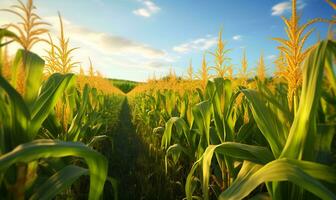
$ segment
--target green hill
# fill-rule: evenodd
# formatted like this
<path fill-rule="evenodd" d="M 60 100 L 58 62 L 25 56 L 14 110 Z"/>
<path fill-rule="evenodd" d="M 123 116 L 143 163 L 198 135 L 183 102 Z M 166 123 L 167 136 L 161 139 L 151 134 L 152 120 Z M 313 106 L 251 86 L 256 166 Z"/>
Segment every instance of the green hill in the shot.
<path fill-rule="evenodd" d="M 137 86 L 138 85 L 143 83 L 133 81 L 117 79 L 109 79 L 114 86 L 118 88 L 125 93 L 128 93 L 129 92 Z"/>

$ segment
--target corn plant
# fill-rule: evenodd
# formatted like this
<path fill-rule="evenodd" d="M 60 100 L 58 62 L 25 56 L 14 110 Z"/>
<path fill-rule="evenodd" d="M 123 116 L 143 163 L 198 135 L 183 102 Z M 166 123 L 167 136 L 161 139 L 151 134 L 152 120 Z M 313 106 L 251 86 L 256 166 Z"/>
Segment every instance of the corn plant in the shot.
<path fill-rule="evenodd" d="M 16 191 L 13 193 L 8 193 L 5 195 L 15 195 L 11 198 L 20 199 L 25 199 L 25 191 L 32 187 L 35 179 L 38 168 L 37 160 L 49 157 L 80 156 L 87 160 L 90 170 L 91 180 L 90 199 L 97 199 L 102 191 L 106 174 L 107 164 L 105 158 L 83 145 L 74 143 L 64 143 L 50 140 L 32 141 L 38 137 L 43 123 L 53 109 L 58 99 L 74 77 L 70 74 L 66 75 L 54 74 L 43 85 L 38 93 L 33 95 L 35 85 L 30 85 L 32 94 L 26 94 L 27 98 L 26 100 L 12 87 L 9 82 L 0 76 L 1 98 L 1 153 L 0 162 L 2 178 L 1 181 L 1 187 L 6 187 L 8 191 Z M 66 184 L 60 188 L 55 188 L 56 181 L 51 179 L 50 188 L 51 193 L 44 193 L 45 191 L 41 191 L 36 194 L 38 198 L 48 198 L 57 194 L 65 188 Z M 89 172 L 83 169 L 81 173 L 69 180 L 61 180 L 70 184 L 80 176 Z M 74 170 L 74 168 L 67 168 L 58 173 L 68 173 Z M 38 63 L 35 59 L 41 59 L 35 55 L 31 59 L 33 63 Z M 98 166 L 101 170 L 98 174 L 96 171 Z M 36 64 L 26 66 L 33 67 L 37 67 Z M 16 180 L 11 180 L 11 177 L 15 177 L 16 173 Z M 91 156 L 88 155 L 91 150 Z M 78 148 L 78 153 L 75 152 Z"/>
<path fill-rule="evenodd" d="M 239 143 L 233 143 L 227 142 L 217 145 L 211 145 L 207 148 L 202 156 L 193 166 L 188 177 L 186 187 L 187 198 L 192 200 L 192 187 L 191 183 L 194 172 L 200 166 L 202 170 L 202 183 L 203 197 L 208 200 L 208 195 L 211 159 L 214 153 L 225 155 L 241 161 L 242 165 L 237 176 L 230 187 L 228 188 L 217 197 L 220 199 L 241 199 L 247 196 L 260 184 L 265 183 L 267 187 L 268 195 L 273 199 L 296 198 L 312 198 L 310 192 L 323 199 L 334 199 L 335 195 L 332 188 L 328 189 L 327 183 L 331 184 L 335 184 L 335 169 L 331 168 L 326 165 L 316 162 L 319 156 L 315 154 L 330 144 L 332 137 L 325 137 L 323 132 L 319 132 L 321 129 L 316 122 L 317 107 L 319 100 L 322 87 L 323 69 L 324 66 L 330 67 L 335 54 L 335 43 L 330 41 L 324 41 L 319 44 L 316 49 L 312 50 L 304 66 L 304 71 L 303 86 L 298 111 L 289 130 L 279 122 L 282 120 L 274 113 L 271 106 L 266 106 L 273 103 L 264 104 L 263 99 L 259 93 L 252 90 L 242 89 L 241 91 L 247 98 L 254 118 L 258 127 L 268 143 L 269 148 Z M 323 143 L 315 144 L 314 144 L 317 139 Z M 323 180 L 327 184 L 323 184 L 317 180 Z M 335 129 L 331 125 L 329 129 Z M 323 142 L 319 138 L 324 137 Z M 278 181 L 289 181 L 284 183 Z M 309 191 L 309 194 L 303 190 Z"/>
<path fill-rule="evenodd" d="M 49 29 L 45 28 L 45 27 L 51 24 L 49 24 L 41 20 L 38 14 L 35 12 L 36 8 L 34 4 L 33 0 L 27 0 L 27 2 L 25 5 L 21 0 L 17 0 L 18 5 L 12 5 L 10 9 L 0 9 L 0 11 L 8 12 L 17 16 L 20 18 L 21 22 L 16 24 L 12 23 L 3 26 L 7 29 L 13 29 L 17 35 L 14 39 L 22 46 L 25 51 L 31 50 L 35 44 L 41 41 L 46 41 L 40 35 L 47 33 Z"/>
<path fill-rule="evenodd" d="M 54 111 L 56 104 L 65 92 L 69 90 L 74 91 L 73 87 L 75 84 L 75 75 L 71 74 L 53 74 L 44 82 L 42 78 L 43 76 L 44 60 L 37 55 L 26 50 L 18 50 L 12 65 L 11 66 L 12 75 L 9 81 L 0 76 L 0 100 L 1 104 L 0 125 L 1 140 L 0 151 L 0 171 L 1 175 L 0 186 L 4 196 L 7 198 L 20 199 L 28 198 L 37 199 L 48 199 L 53 197 L 64 191 L 82 175 L 90 175 L 90 188 L 89 199 L 98 199 L 102 193 L 107 173 L 107 161 L 102 155 L 81 143 L 67 142 L 61 142 L 57 140 L 36 140 L 45 137 L 45 130 L 49 130 L 47 124 Z M 49 179 L 42 178 L 44 174 L 40 171 L 41 163 L 49 163 L 49 159 L 67 156 L 74 156 L 80 158 L 87 163 L 89 169 L 65 163 L 62 168 L 56 168 L 52 165 L 47 164 L 49 170 L 54 169 L 54 173 L 49 174 Z M 24 86 L 22 95 L 15 87 L 17 87 L 17 79 L 23 79 Z M 25 69 L 25 76 L 17 76 L 16 71 L 23 62 Z M 98 139 L 92 138 L 90 145 L 94 143 Z M 6 36 L 13 36 L 8 31 Z"/>
<path fill-rule="evenodd" d="M 82 175 L 90 175 L 90 190 L 89 199 L 99 199 L 105 182 L 107 170 L 107 163 L 105 158 L 97 152 L 88 148 L 86 145 L 79 143 L 64 142 L 52 140 L 36 140 L 20 145 L 8 153 L 7 153 L 0 156 L 1 185 L 6 185 L 8 191 L 13 191 L 14 193 L 9 192 L 2 194 L 4 198 L 23 199 L 29 197 L 24 194 L 26 190 L 32 187 L 35 189 L 30 197 L 32 199 L 49 199 L 54 197 L 68 187 Z M 37 185 L 33 184 L 38 177 L 33 170 L 37 170 L 38 161 L 43 159 L 52 157 L 53 158 L 65 157 L 67 156 L 75 156 L 83 158 L 86 162 L 89 168 L 87 169 L 73 165 L 69 165 L 56 172 L 48 179 Z M 14 164 L 16 164 L 17 172 L 17 180 L 12 186 L 9 178 L 14 176 L 13 172 Z"/>
<path fill-rule="evenodd" d="M 49 33 L 49 40 L 50 50 L 47 51 L 48 55 L 47 57 L 46 55 L 47 64 L 46 62 L 46 67 L 49 74 L 56 73 L 64 73 L 62 74 L 74 72 L 73 71 L 73 67 L 74 68 L 79 65 L 79 62 L 77 62 L 73 61 L 73 59 L 72 55 L 74 51 L 79 48 L 70 48 L 69 45 L 69 39 L 65 37 L 65 35 L 63 23 L 62 18 L 60 13 L 58 13 L 59 20 L 60 24 L 60 31 L 58 39 L 58 45 L 55 44 L 52 38 Z"/>
<path fill-rule="evenodd" d="M 288 40 L 280 38 L 273 38 L 282 45 L 277 48 L 285 54 L 285 62 L 286 64 L 283 70 L 278 74 L 285 78 L 288 84 L 288 97 L 289 105 L 292 106 L 293 104 L 295 112 L 297 110 L 298 102 L 298 96 L 297 91 L 301 85 L 302 81 L 302 70 L 301 66 L 308 54 L 314 47 L 314 45 L 304 50 L 303 47 L 306 41 L 314 29 L 309 30 L 305 34 L 304 32 L 310 25 L 320 21 L 327 21 L 320 18 L 313 19 L 302 25 L 299 25 L 299 17 L 297 14 L 296 0 L 292 0 L 292 14 L 290 19 L 282 18 L 286 26 L 286 31 L 288 38 Z"/>

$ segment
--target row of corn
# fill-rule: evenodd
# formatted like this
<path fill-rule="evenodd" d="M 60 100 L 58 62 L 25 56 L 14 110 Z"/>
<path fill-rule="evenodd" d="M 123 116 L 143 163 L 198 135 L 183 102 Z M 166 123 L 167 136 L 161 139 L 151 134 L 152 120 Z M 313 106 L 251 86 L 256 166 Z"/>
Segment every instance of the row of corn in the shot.
<path fill-rule="evenodd" d="M 137 126 L 137 132 L 147 144 L 150 151 L 159 159 L 171 180 L 184 188 L 186 199 L 277 199 L 336 199 L 336 147 L 335 143 L 336 123 L 336 72 L 335 67 L 336 45 L 330 33 L 329 38 L 318 42 L 305 50 L 302 48 L 311 30 L 304 34 L 305 29 L 312 23 L 321 22 L 335 23 L 335 20 L 315 19 L 299 27 L 295 0 L 292 0 L 292 16 L 288 19 L 284 18 L 289 39 L 276 38 L 281 44 L 279 57 L 276 61 L 279 70 L 273 78 L 265 78 L 265 65 L 262 56 L 258 64 L 257 76 L 252 79 L 247 71 L 247 60 L 244 52 L 241 72 L 233 78 L 232 67 L 228 62 L 224 43 L 220 35 L 216 51 L 212 54 L 215 58 L 214 67 L 208 67 L 204 57 L 201 70 L 194 79 L 192 67 L 189 68 L 190 77 L 179 79 L 172 72 L 167 78 L 160 80 L 152 79 L 148 84 L 139 86 L 131 93 L 133 121 Z M 210 75 L 209 70 L 215 70 L 215 75 Z"/>
<path fill-rule="evenodd" d="M 35 7 L 32 0 L 27 0 L 26 4 L 20 1 L 9 9 L 0 10 L 18 16 L 23 22 L 7 24 L 0 31 L 0 199 L 63 199 L 88 197 L 90 199 L 100 199 L 106 180 L 114 184 L 113 179 L 107 177 L 108 161 L 100 152 L 102 148 L 101 141 L 114 142 L 111 132 L 117 125 L 122 102 L 124 98 L 121 92 L 113 86 L 99 74 L 95 72 L 91 63 L 89 74 L 85 74 L 82 69 L 78 75 L 73 74 L 74 68 L 80 64 L 72 60 L 72 54 L 75 49 L 69 49 L 69 39 L 65 38 L 62 20 L 60 15 L 61 32 L 57 44 L 53 41 L 48 29 L 49 24 L 42 21 L 35 11 Z M 32 52 L 34 44 L 46 42 L 50 48 L 46 57 L 42 57 Z M 11 57 L 8 52 L 8 46 L 13 43 L 21 45 L 22 49 L 17 50 L 15 56 Z M 44 34 L 49 34 L 49 40 L 45 40 Z M 82 181 L 73 185 L 78 178 Z M 89 179 L 79 178 L 83 176 L 89 176 Z"/>

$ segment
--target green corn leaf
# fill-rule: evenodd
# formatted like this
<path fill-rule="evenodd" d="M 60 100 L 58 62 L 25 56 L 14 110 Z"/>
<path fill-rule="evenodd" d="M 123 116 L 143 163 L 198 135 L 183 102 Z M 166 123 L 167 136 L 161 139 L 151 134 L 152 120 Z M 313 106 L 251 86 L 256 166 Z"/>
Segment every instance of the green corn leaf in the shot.
<path fill-rule="evenodd" d="M 109 177 L 107 177 L 107 181 L 110 182 L 110 183 L 112 186 L 114 193 L 114 200 L 118 200 L 118 183 L 116 179 Z"/>
<path fill-rule="evenodd" d="M 31 111 L 32 119 L 31 124 L 29 128 L 29 134 L 32 139 L 35 137 L 42 124 L 49 114 L 53 109 L 57 102 L 62 96 L 63 92 L 65 91 L 67 87 L 71 86 L 74 82 L 75 76 L 72 74 L 60 75 L 62 74 L 53 74 L 47 81 L 43 86 L 41 90 L 41 93 L 36 100 L 33 106 Z"/>
<path fill-rule="evenodd" d="M 285 137 L 286 133 L 284 133 L 286 130 L 281 124 L 277 116 L 270 108 L 266 106 L 259 93 L 252 90 L 248 90 L 244 89 L 242 91 L 249 102 L 253 116 L 257 124 L 257 125 L 268 142 L 275 157 L 279 157 L 285 142 Z"/>
<path fill-rule="evenodd" d="M 205 137 L 206 144 L 209 145 L 210 143 L 210 126 L 212 111 L 212 104 L 210 100 L 205 100 L 207 101 L 203 101 L 194 106 L 192 110 L 194 117 L 194 122 L 196 125 L 198 129 L 201 134 L 201 138 L 203 139 Z"/>
<path fill-rule="evenodd" d="M 86 162 L 88 166 L 90 174 L 90 187 L 89 200 L 98 200 L 102 193 L 107 174 L 107 161 L 104 156 L 97 152 L 89 148 L 85 145 L 81 143 L 67 142 L 58 141 L 52 140 L 42 139 L 40 140 L 36 140 L 32 142 L 24 144 L 18 146 L 10 152 L 1 156 L 0 159 L 0 171 L 5 170 L 14 164 L 20 162 L 28 163 L 32 161 L 44 158 L 57 157 L 55 158 L 70 156 L 77 156 L 83 158 Z"/>
<path fill-rule="evenodd" d="M 103 141 L 107 141 L 105 140 L 113 142 L 111 141 L 113 140 L 112 137 L 105 135 L 97 135 L 99 136 L 94 136 L 91 140 L 87 145 L 87 146 L 91 146 L 91 147 L 95 145 L 97 143 Z"/>
<path fill-rule="evenodd" d="M 256 195 L 249 199 L 250 200 L 271 200 L 271 198 L 269 194 L 267 193 L 260 193 Z"/>
<path fill-rule="evenodd" d="M 18 36 L 14 33 L 6 29 L 0 28 L 0 43 L 4 37 L 7 37 L 13 39 L 12 41 L 10 41 L 3 43 L 0 44 L 0 48 L 11 43 L 14 40 L 19 40 Z"/>
<path fill-rule="evenodd" d="M 188 144 L 190 144 L 189 141 L 189 137 L 188 132 L 189 134 L 189 128 L 187 124 L 184 120 L 183 118 L 177 117 L 171 117 L 166 124 L 164 133 L 163 134 L 161 142 L 161 146 L 165 148 L 166 149 L 170 146 L 171 142 L 173 136 L 172 135 L 173 127 L 175 127 L 177 136 L 178 135 L 180 135 L 183 133 L 184 136 Z"/>
<path fill-rule="evenodd" d="M 214 83 L 216 90 L 216 91 L 212 98 L 214 114 L 214 119 L 217 131 L 218 136 L 222 142 L 230 140 L 233 138 L 231 131 L 226 128 L 230 121 L 227 117 L 229 115 L 231 103 L 232 92 L 232 88 L 231 81 L 229 80 L 225 80 L 222 78 L 216 78 L 214 79 Z"/>
<path fill-rule="evenodd" d="M 325 64 L 325 68 L 326 76 L 333 90 L 334 94 L 336 94 L 336 77 L 335 64 L 334 66 L 333 62 L 326 62 Z M 336 45 L 329 45 L 330 53 L 331 54 L 334 52 L 336 52 Z M 336 56 L 335 53 L 333 55 L 329 55 L 335 59 Z M 335 44 L 335 42 L 332 43 Z"/>
<path fill-rule="evenodd" d="M 214 153 L 232 157 L 236 159 L 248 160 L 253 162 L 258 163 L 264 164 L 269 162 L 274 159 L 272 154 L 267 148 L 263 147 L 256 146 L 237 143 L 231 142 L 226 142 L 219 145 L 211 145 L 207 148 L 202 157 L 202 166 L 203 178 L 202 183 L 204 199 L 207 200 L 209 199 L 208 192 L 209 183 L 210 175 L 210 169 L 212 158 Z"/>
<path fill-rule="evenodd" d="M 252 161 L 258 163 L 264 164 L 273 160 L 274 157 L 268 148 L 256 146 L 243 144 L 232 142 L 225 142 L 218 145 L 211 145 L 206 149 L 204 153 L 198 161 L 194 163 L 193 167 L 190 171 L 187 179 L 185 188 L 186 190 L 187 199 L 191 199 L 193 191 L 192 190 L 194 174 L 199 166 L 200 165 L 202 166 L 203 176 L 202 182 L 203 194 L 204 199 L 209 199 L 208 192 L 208 188 L 210 176 L 210 167 L 212 158 L 214 154 L 229 156 L 233 158 Z"/>
<path fill-rule="evenodd" d="M 228 111 L 233 93 L 232 89 L 232 85 L 231 81 L 227 79 L 225 80 L 222 78 L 215 78 L 214 81 L 216 88 L 217 96 L 215 99 L 217 109 L 222 112 L 224 116 L 221 116 L 222 119 Z"/>
<path fill-rule="evenodd" d="M 184 153 L 186 155 L 190 158 L 194 157 L 193 156 L 189 149 L 186 148 L 179 144 L 173 144 L 175 145 L 171 145 L 167 150 L 165 156 L 165 170 L 167 175 L 168 169 L 168 156 L 171 155 L 178 155 L 179 157 L 180 153 Z"/>
<path fill-rule="evenodd" d="M 28 105 L 31 105 L 35 100 L 37 96 L 42 82 L 43 76 L 43 71 L 45 63 L 43 59 L 38 56 L 38 55 L 28 51 L 21 50 L 17 51 L 22 55 L 22 59 L 24 60 L 26 76 L 25 74 L 26 81 L 25 79 L 25 92 L 24 97 Z"/>
<path fill-rule="evenodd" d="M 201 156 L 200 159 L 195 162 L 189 172 L 186 180 L 185 187 L 186 198 L 187 200 L 191 200 L 195 198 L 194 197 L 193 194 L 196 188 L 197 181 L 199 181 L 194 175 L 202 160 L 203 156 Z"/>
<path fill-rule="evenodd" d="M 280 181 L 289 181 L 301 187 L 314 194 L 322 199 L 335 199 L 336 195 L 330 191 L 322 184 L 315 179 L 320 179 L 328 182 L 335 183 L 336 179 L 336 170 L 330 167 L 312 162 L 281 158 L 283 159 L 278 159 L 269 163 L 264 166 L 248 162 L 244 162 L 243 166 L 237 178 L 233 184 L 219 196 L 219 199 L 224 200 L 233 200 L 242 199 L 251 193 L 256 187 L 265 182 Z"/>
<path fill-rule="evenodd" d="M 45 63 L 43 59 L 38 56 L 38 55 L 28 51 L 21 49 L 17 51 L 11 70 L 12 76 L 11 80 L 14 87 L 16 87 L 17 81 L 19 75 L 19 71 L 18 71 L 22 66 L 25 73 L 24 76 L 25 85 L 24 92 L 25 90 L 24 98 L 28 105 L 31 105 L 34 100 L 35 100 L 37 96 L 42 82 L 44 65 Z"/>
<path fill-rule="evenodd" d="M 75 139 L 73 138 L 77 138 L 80 132 L 82 120 L 85 113 L 86 110 L 87 112 L 89 105 L 89 96 L 91 89 L 88 85 L 87 83 L 84 87 L 81 100 L 82 101 L 78 102 L 78 110 L 76 115 L 73 119 L 70 127 L 68 131 L 69 137 Z"/>
<path fill-rule="evenodd" d="M 295 158 L 300 159 L 304 158 L 310 160 L 314 160 L 315 155 L 314 144 L 316 137 L 316 132 L 315 119 L 322 86 L 323 70 L 325 65 L 330 66 L 336 51 L 332 51 L 335 49 L 336 43 L 331 41 L 321 41 L 318 46 L 311 51 L 304 65 L 302 92 L 301 91 L 300 103 L 286 143 L 280 157 Z"/>
<path fill-rule="evenodd" d="M 50 134 L 49 133 L 49 137 L 43 137 L 46 139 L 54 139 L 58 137 L 59 133 L 63 132 L 62 131 L 62 128 L 59 120 L 58 120 L 55 112 L 51 112 L 43 123 L 42 126 L 46 129 L 47 129 Z"/>
<path fill-rule="evenodd" d="M 22 134 L 23 131 L 27 130 L 28 126 L 29 126 L 30 114 L 29 110 L 20 94 L 13 88 L 9 82 L 1 76 L 0 77 L 0 86 L 7 94 L 10 100 L 10 106 L 11 114 L 10 112 L 9 116 L 11 119 L 11 124 L 4 124 L 10 126 L 11 133 L 4 133 L 7 134 L 5 137 L 6 137 L 7 144 L 4 144 L 7 146 L 6 151 L 10 150 L 14 147 L 22 143 L 29 141 L 29 138 L 27 134 Z M 3 107 L 5 105 L 4 101 L 3 103 Z"/>
<path fill-rule="evenodd" d="M 41 184 L 41 185 L 36 192 L 32 195 L 30 199 L 33 200 L 46 200 L 54 198 L 56 195 L 63 191 L 67 188 L 71 186 L 77 179 L 83 175 L 88 175 L 90 171 L 84 168 L 73 165 L 69 165 L 57 172 L 53 175 L 45 182 Z"/>
<path fill-rule="evenodd" d="M 270 90 L 266 85 L 261 83 L 262 82 L 258 82 L 258 86 L 259 90 L 262 94 L 265 99 L 266 99 L 274 106 L 279 110 L 282 115 L 284 115 L 286 121 L 282 122 L 285 123 L 289 121 L 291 122 L 293 121 L 293 117 L 291 113 L 287 104 L 285 105 L 283 105 L 280 101 L 279 103 L 279 99 L 275 98 L 278 96 L 274 96 L 272 92 Z M 286 103 L 288 102 L 286 96 Z"/>
<path fill-rule="evenodd" d="M 21 96 L 7 81 L 7 80 L 0 76 L 0 87 L 4 89 L 8 95 L 14 108 L 15 112 L 22 115 L 22 120 L 25 119 L 26 119 L 25 121 L 30 118 L 29 110 L 28 109 L 25 105 L 25 103 Z"/>
<path fill-rule="evenodd" d="M 315 147 L 317 154 L 317 162 L 323 163 L 326 164 L 333 164 L 334 162 L 332 158 L 332 146 L 333 138 L 335 137 L 336 133 L 336 126 L 334 125 L 330 125 L 324 124 L 322 125 L 318 125 L 318 131 L 315 143 Z"/>

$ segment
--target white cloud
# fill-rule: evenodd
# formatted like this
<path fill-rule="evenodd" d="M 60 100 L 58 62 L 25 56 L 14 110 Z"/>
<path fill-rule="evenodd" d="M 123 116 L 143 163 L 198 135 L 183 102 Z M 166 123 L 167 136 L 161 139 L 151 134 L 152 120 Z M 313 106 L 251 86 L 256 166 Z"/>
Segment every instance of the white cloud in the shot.
<path fill-rule="evenodd" d="M 84 70 L 88 70 L 88 58 L 90 57 L 92 60 L 96 70 L 100 71 L 105 77 L 111 77 L 129 79 L 140 81 L 146 80 L 143 78 L 154 72 L 161 73 L 165 73 L 171 64 L 176 61 L 176 58 L 170 55 L 166 51 L 152 47 L 150 45 L 121 36 L 112 35 L 104 32 L 98 32 L 76 24 L 68 20 L 63 18 L 65 36 L 70 38 L 70 47 L 81 47 L 73 53 L 74 61 L 79 61 L 84 69 Z M 49 16 L 41 18 L 44 20 L 55 26 L 50 27 L 50 32 L 55 42 L 57 43 L 57 37 L 59 33 L 59 20 L 57 16 Z M 39 43 L 31 50 L 41 56 L 46 55 L 45 49 L 49 47 L 44 43 Z M 19 47 L 19 45 L 12 43 L 9 48 L 10 54 L 14 54 Z M 0 24 L 11 22 L 10 18 L 0 18 Z M 43 35 L 46 40 L 48 35 Z"/>
<path fill-rule="evenodd" d="M 69 48 L 80 47 L 72 53 L 74 61 L 79 61 L 84 70 L 87 71 L 89 64 L 89 56 L 94 64 L 94 68 L 102 73 L 106 77 L 120 78 L 132 80 L 145 81 L 149 74 L 157 73 L 158 74 L 164 74 L 170 69 L 168 68 L 179 58 L 176 56 L 171 54 L 162 49 L 153 47 L 143 42 L 134 40 L 123 36 L 114 35 L 106 32 L 101 32 L 84 27 L 77 24 L 64 18 L 63 21 L 66 38 L 67 36 L 70 40 Z M 48 27 L 55 43 L 56 41 L 59 34 L 59 21 L 58 16 L 41 15 L 42 20 L 48 22 L 54 26 Z M 0 26 L 7 23 L 16 23 L 19 19 L 8 13 L 4 12 L 0 12 Z M 33 47 L 32 51 L 41 56 L 45 56 L 46 54 L 45 49 L 49 48 L 47 44 L 40 42 Z M 12 56 L 20 46 L 14 42 L 9 45 L 9 52 Z M 0 0 L 0 7 L 7 8 L 12 4 L 11 0 Z M 51 11 L 46 8 L 38 9 L 38 13 L 50 13 Z M 151 12 L 155 9 L 152 4 L 142 1 L 146 5 L 150 7 Z M 99 4 L 104 2 L 101 0 L 91 0 Z M 42 37 L 48 39 L 47 34 Z M 75 71 L 79 70 L 78 67 Z M 36 7 L 41 8 L 41 6 Z"/>
<path fill-rule="evenodd" d="M 137 9 L 133 11 L 134 14 L 139 16 L 146 17 L 146 18 L 150 17 L 154 14 L 160 11 L 162 9 L 155 4 L 155 3 L 150 0 L 137 0 L 140 1 L 143 5 L 144 7 Z"/>
<path fill-rule="evenodd" d="M 277 59 L 275 58 L 278 56 L 274 55 L 268 55 L 266 58 L 266 59 L 271 60 Z"/>
<path fill-rule="evenodd" d="M 210 35 L 207 35 L 207 36 L 203 38 L 199 38 L 189 42 L 181 44 L 177 46 L 173 47 L 173 49 L 175 52 L 182 53 L 186 53 L 190 52 L 194 50 L 201 51 L 199 50 L 203 51 L 208 49 L 215 45 L 217 42 L 217 37 L 214 37 Z"/>
<path fill-rule="evenodd" d="M 286 11 L 287 12 L 291 10 L 291 2 L 289 1 L 286 1 L 279 3 L 273 6 L 272 9 L 272 15 L 275 16 L 283 15 Z M 306 5 L 303 1 L 297 1 L 297 9 L 303 9 Z"/>
<path fill-rule="evenodd" d="M 140 77 L 135 76 L 134 77 L 120 77 L 125 79 L 130 78 L 134 80 L 142 80 L 140 74 L 145 74 L 149 73 L 166 71 L 169 65 L 175 61 L 175 58 L 171 56 L 165 51 L 131 39 L 102 32 L 98 32 L 72 23 L 70 21 L 64 20 L 65 34 L 70 37 L 70 40 L 79 44 L 80 48 L 76 54 L 82 54 L 82 49 L 85 49 L 86 53 L 79 55 L 79 60 L 87 62 L 87 58 L 90 56 L 96 64 L 98 70 L 102 70 L 105 75 L 110 77 L 123 76 L 130 73 L 136 74 Z M 57 17 L 47 17 L 46 20 L 53 24 L 56 24 Z M 120 76 L 116 74 L 120 72 Z"/>
<path fill-rule="evenodd" d="M 146 44 L 139 42 L 120 36 L 112 35 L 107 33 L 94 31 L 85 27 L 79 26 L 68 21 L 63 19 L 63 21 L 65 28 L 66 35 L 70 35 L 72 40 L 76 40 L 89 46 L 105 54 L 115 55 L 119 55 L 123 54 L 140 56 L 146 58 L 161 58 L 167 54 L 162 50 L 154 48 Z M 49 23 L 54 24 L 58 24 L 58 17 L 47 17 L 46 19 Z"/>
<path fill-rule="evenodd" d="M 273 6 L 272 9 L 272 14 L 273 16 L 278 15 L 282 15 L 285 11 L 289 11 L 291 8 L 291 6 L 290 2 L 282 2 L 280 3 L 279 3 Z"/>
<path fill-rule="evenodd" d="M 242 40 L 242 35 L 235 35 L 234 37 L 233 35 L 233 40 L 239 41 Z"/>

